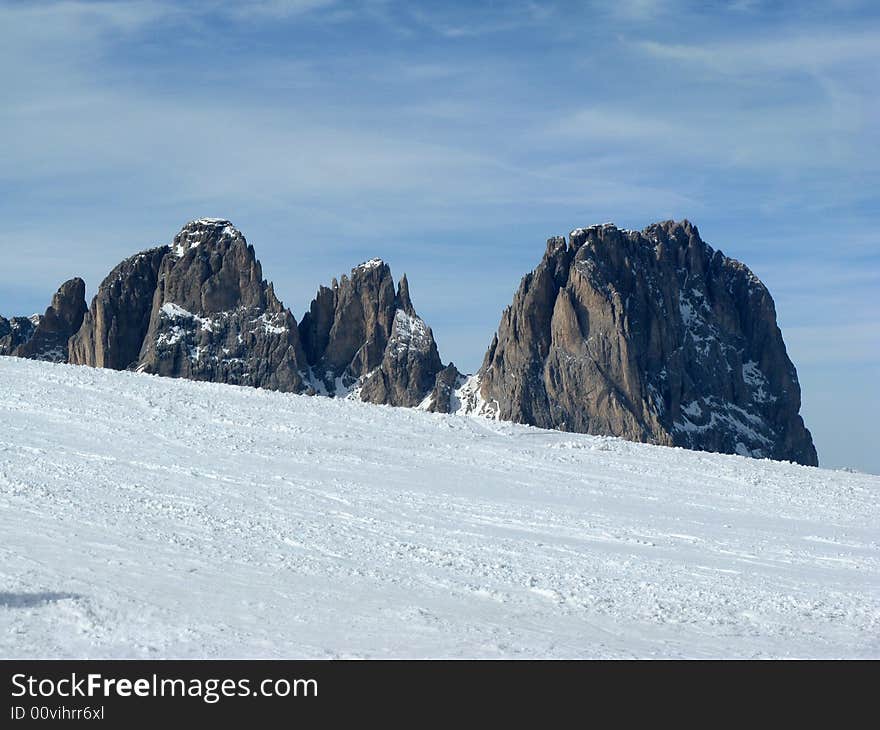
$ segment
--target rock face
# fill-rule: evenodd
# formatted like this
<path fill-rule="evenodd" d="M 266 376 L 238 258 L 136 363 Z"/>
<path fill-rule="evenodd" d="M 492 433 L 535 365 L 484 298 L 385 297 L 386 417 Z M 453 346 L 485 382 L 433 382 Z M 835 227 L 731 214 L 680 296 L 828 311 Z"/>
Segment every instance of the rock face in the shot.
<path fill-rule="evenodd" d="M 304 387 L 299 371 L 304 358 L 294 317 L 278 300 L 271 285 L 262 279 L 262 270 L 253 249 L 228 220 L 202 219 L 187 224 L 175 238 L 170 251 L 162 258 L 147 333 L 140 352 L 138 370 L 155 374 L 297 392 Z"/>
<path fill-rule="evenodd" d="M 252 247 L 229 221 L 218 219 L 201 219 L 187 223 L 170 245 L 146 251 L 124 261 L 103 281 L 79 332 L 70 342 L 71 362 L 118 369 L 131 368 L 155 374 L 297 392 L 304 387 L 299 371 L 304 360 L 295 319 L 276 297 L 271 286 L 262 279 L 262 270 Z"/>
<path fill-rule="evenodd" d="M 547 428 L 618 436 L 637 441 L 817 464 L 816 450 L 799 414 L 800 390 L 795 369 L 787 355 L 769 292 L 747 267 L 704 244 L 692 223 L 666 221 L 639 232 L 621 230 L 610 224 L 572 231 L 569 238 L 550 238 L 541 264 L 523 279 L 511 305 L 506 310 L 480 370 L 458 393 L 463 409 Z"/>
<path fill-rule="evenodd" d="M 68 344 L 72 363 L 280 390 L 354 396 L 370 402 L 407 406 L 419 405 L 434 387 L 437 374 L 443 369 L 432 333 L 414 311 L 405 275 L 396 291 L 389 267 L 378 259 L 363 264 L 329 288 L 322 286 L 300 326 L 263 278 L 254 250 L 228 220 L 200 219 L 187 224 L 169 245 L 145 251 L 120 263 L 102 283 L 80 327 Z"/>
<path fill-rule="evenodd" d="M 357 267 L 330 287 L 321 287 L 299 326 L 300 336 L 310 370 L 311 385 L 314 392 L 332 395 L 355 395 L 368 402 L 402 406 L 418 406 L 435 385 L 436 376 L 443 368 L 431 330 L 416 313 L 411 302 L 406 275 L 402 278 L 396 291 L 389 266 L 378 258 Z"/>
<path fill-rule="evenodd" d="M 36 315 L 30 318 L 18 317 L 8 320 L 0 317 L 0 354 L 54 362 L 68 362 L 68 339 L 79 329 L 86 311 L 85 298 L 85 282 L 79 278 L 74 278 L 62 284 L 54 296 L 44 315 Z"/>
<path fill-rule="evenodd" d="M 80 329 L 69 341 L 70 363 L 121 370 L 136 366 L 149 323 L 161 262 L 170 249 L 165 245 L 132 256 L 115 267 L 100 285 Z"/>
<path fill-rule="evenodd" d="M 39 314 L 32 317 L 14 317 L 10 319 L 0 316 L 0 356 L 15 356 L 20 346 L 30 340 L 40 319 Z"/>
<path fill-rule="evenodd" d="M 461 409 L 461 405 L 458 399 L 457 390 L 465 383 L 466 379 L 458 370 L 454 364 L 451 363 L 437 374 L 434 387 L 424 405 L 426 411 L 441 413 L 453 413 Z"/>

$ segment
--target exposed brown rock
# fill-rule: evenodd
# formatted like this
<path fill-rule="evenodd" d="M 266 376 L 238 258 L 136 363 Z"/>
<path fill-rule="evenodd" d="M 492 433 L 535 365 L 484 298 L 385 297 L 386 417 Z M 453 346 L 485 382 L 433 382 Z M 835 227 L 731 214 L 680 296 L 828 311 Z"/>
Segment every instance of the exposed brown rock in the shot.
<path fill-rule="evenodd" d="M 436 376 L 442 367 L 432 332 L 416 314 L 410 298 L 407 278 L 403 277 L 396 292 L 389 266 L 380 260 L 374 259 L 357 267 L 329 288 L 321 287 L 300 325 L 300 335 L 310 368 L 314 391 L 336 395 L 356 390 L 364 401 L 402 406 L 417 406 L 433 388 Z"/>
<path fill-rule="evenodd" d="M 619 436 L 638 441 L 817 463 L 815 448 L 799 414 L 801 390 L 777 326 L 773 301 L 763 284 L 743 265 L 704 244 L 692 223 L 667 221 L 638 232 L 620 230 L 610 224 L 572 231 L 569 238 L 551 238 L 539 267 L 524 278 L 511 306 L 506 309 L 479 373 L 465 379 L 453 365 L 443 368 L 431 330 L 415 312 L 405 275 L 396 290 L 389 267 L 379 259 L 370 260 L 318 292 L 300 326 L 264 279 L 253 249 L 228 220 L 202 219 L 187 224 L 170 244 L 135 255 L 118 265 L 101 285 L 86 313 L 83 280 L 74 279 L 62 285 L 44 316 L 0 318 L 0 353 L 121 369 L 132 368 L 156 374 L 298 392 L 344 395 L 375 403 L 419 407 L 438 412 L 474 412 L 549 428 Z"/>
<path fill-rule="evenodd" d="M 80 278 L 74 278 L 62 284 L 53 297 L 51 304 L 39 321 L 30 339 L 19 346 L 16 353 L 20 357 L 57 362 L 68 362 L 68 340 L 80 328 L 86 311 L 85 296 L 85 282 Z"/>
<path fill-rule="evenodd" d="M 175 238 L 159 267 L 148 326 L 139 355 L 137 370 L 155 374 L 297 392 L 304 388 L 300 372 L 304 359 L 295 319 L 276 297 L 272 286 L 262 279 L 262 269 L 253 249 L 228 220 L 201 219 L 187 224 Z"/>
<path fill-rule="evenodd" d="M 40 314 L 32 317 L 15 316 L 9 319 L 0 316 L 0 356 L 16 356 L 20 346 L 28 342 L 32 337 L 40 319 Z"/>
<path fill-rule="evenodd" d="M 100 285 L 80 328 L 69 342 L 70 363 L 120 370 L 135 367 L 148 329 L 159 269 L 163 259 L 170 249 L 167 245 L 139 253 L 125 260 L 115 267 Z"/>
<path fill-rule="evenodd" d="M 68 339 L 80 328 L 86 308 L 84 297 L 85 291 L 84 281 L 78 277 L 67 281 L 58 289 L 44 314 L 30 317 L 15 317 L 10 320 L 0 317 L 0 354 L 61 363 L 68 361 Z"/>
<path fill-rule="evenodd" d="M 610 224 L 572 231 L 569 240 L 553 237 L 539 266 L 523 279 L 511 306 L 507 308 L 476 380 L 480 405 L 504 419 L 563 430 L 620 436 L 631 440 L 817 464 L 816 450 L 799 414 L 800 392 L 795 369 L 786 353 L 769 291 L 744 265 L 705 245 L 692 223 L 666 221 L 639 232 L 621 230 Z"/>
<path fill-rule="evenodd" d="M 427 411 L 441 413 L 452 413 L 459 409 L 460 405 L 457 401 L 455 394 L 457 388 L 462 385 L 464 378 L 452 362 L 436 375 L 435 382 L 426 406 Z"/>

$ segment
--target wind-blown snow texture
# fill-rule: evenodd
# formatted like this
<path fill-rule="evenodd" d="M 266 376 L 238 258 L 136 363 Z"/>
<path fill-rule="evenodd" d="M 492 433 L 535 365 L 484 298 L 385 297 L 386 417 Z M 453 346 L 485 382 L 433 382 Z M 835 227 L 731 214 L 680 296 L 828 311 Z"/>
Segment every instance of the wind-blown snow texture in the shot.
<path fill-rule="evenodd" d="M 618 439 L 547 431 L 508 423 L 121 372 L 0 357 L 0 656 L 252 657 L 549 657 L 880 656 L 880 477 L 626 442 Z"/>

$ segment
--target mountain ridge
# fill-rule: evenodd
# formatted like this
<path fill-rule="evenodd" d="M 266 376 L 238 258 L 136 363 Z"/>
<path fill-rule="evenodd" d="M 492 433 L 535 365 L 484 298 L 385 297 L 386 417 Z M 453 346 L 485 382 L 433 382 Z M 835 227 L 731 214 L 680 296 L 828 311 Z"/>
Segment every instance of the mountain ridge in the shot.
<path fill-rule="evenodd" d="M 818 464 L 815 448 L 800 416 L 800 388 L 778 328 L 773 299 L 749 268 L 703 242 L 695 225 L 686 220 L 655 223 L 638 232 L 609 223 L 573 229 L 567 237 L 551 236 L 539 266 L 523 278 L 475 375 L 463 376 L 452 363 L 443 365 L 431 328 L 416 313 L 405 273 L 396 286 L 387 262 L 373 258 L 319 289 L 299 323 L 265 279 L 253 247 L 227 218 L 201 218 L 188 222 L 169 244 L 142 251 L 119 263 L 103 281 L 86 309 L 82 279 L 65 283 L 44 317 L 0 319 L 0 354 L 45 358 L 80 364 L 301 393 L 336 396 L 447 413 L 471 413 L 566 431 L 618 435 L 631 440 Z M 66 329 L 57 325 L 56 305 L 66 310 Z M 39 345 L 48 327 L 54 349 Z M 69 337 L 63 357 L 56 341 Z"/>
<path fill-rule="evenodd" d="M 506 420 L 585 433 L 609 433 L 637 441 L 818 464 L 815 448 L 799 414 L 800 390 L 794 365 L 787 356 L 769 291 L 748 268 L 702 241 L 696 226 L 686 220 L 655 223 L 640 231 L 621 229 L 610 223 L 572 230 L 568 238 L 552 237 L 537 268 L 524 277 L 501 322 L 475 379 L 478 395 L 472 407 Z"/>

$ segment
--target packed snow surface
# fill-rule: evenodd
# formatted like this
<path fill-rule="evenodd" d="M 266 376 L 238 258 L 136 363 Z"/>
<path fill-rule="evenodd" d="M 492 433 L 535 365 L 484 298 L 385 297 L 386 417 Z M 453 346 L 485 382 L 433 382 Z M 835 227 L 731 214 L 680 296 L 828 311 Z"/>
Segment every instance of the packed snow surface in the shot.
<path fill-rule="evenodd" d="M 0 657 L 880 657 L 880 477 L 629 443 L 621 440 L 541 430 L 475 417 L 455 416 L 15 359 L 0 359 Z"/>

